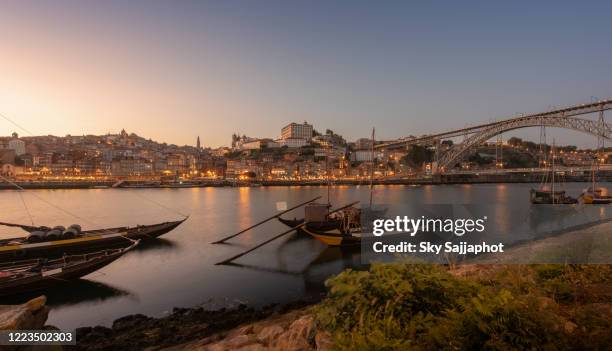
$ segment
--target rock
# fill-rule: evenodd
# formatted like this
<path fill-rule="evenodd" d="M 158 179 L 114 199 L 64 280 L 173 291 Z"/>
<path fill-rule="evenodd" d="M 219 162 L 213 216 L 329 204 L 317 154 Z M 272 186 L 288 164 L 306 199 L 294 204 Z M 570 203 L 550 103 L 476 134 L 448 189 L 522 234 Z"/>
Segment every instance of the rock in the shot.
<path fill-rule="evenodd" d="M 253 326 L 254 325 L 250 324 L 249 325 L 242 327 L 238 329 L 237 333 L 241 335 L 245 335 L 252 334 L 253 332 Z"/>
<path fill-rule="evenodd" d="M 267 345 L 268 344 L 285 331 L 281 326 L 277 325 L 272 325 L 265 327 L 258 333 L 256 337 L 258 341 Z"/>
<path fill-rule="evenodd" d="M 141 314 L 137 314 L 135 315 L 129 315 L 118 319 L 113 322 L 112 329 L 116 331 L 134 330 L 145 325 L 148 321 L 152 319 L 152 318 L 145 316 Z"/>
<path fill-rule="evenodd" d="M 333 345 L 333 341 L 330 334 L 328 332 L 322 331 L 318 331 L 315 337 L 315 341 L 316 349 L 318 351 L 326 351 L 331 350 Z"/>
<path fill-rule="evenodd" d="M 264 346 L 260 344 L 256 343 L 254 344 L 252 344 L 244 346 L 236 350 L 237 351 L 264 351 L 269 349 Z"/>
<path fill-rule="evenodd" d="M 223 342 L 224 346 L 230 349 L 236 349 L 254 342 L 253 341 L 248 335 L 239 335 Z"/>
<path fill-rule="evenodd" d="M 212 345 L 208 345 L 202 350 L 209 351 L 225 351 L 229 350 L 225 346 L 223 342 L 219 342 L 221 343 L 210 344 Z"/>
<path fill-rule="evenodd" d="M 46 300 L 46 296 L 40 296 L 21 305 L 0 305 L 0 330 L 14 330 L 19 329 L 42 330 L 47 319 L 49 311 L 48 307 L 45 306 Z"/>
<path fill-rule="evenodd" d="M 297 335 L 290 330 L 288 330 L 279 336 L 273 343 L 271 348 L 272 350 L 293 351 L 303 351 L 312 350 L 312 349 L 308 341 L 304 338 Z"/>
<path fill-rule="evenodd" d="M 300 337 L 306 339 L 310 338 L 311 331 L 313 331 L 313 317 L 310 315 L 305 315 L 295 321 L 290 325 L 289 330 L 295 337 Z"/>
<path fill-rule="evenodd" d="M 312 348 L 310 342 L 311 338 L 311 334 L 313 331 L 313 317 L 310 315 L 305 315 L 291 323 L 287 331 L 278 336 L 272 345 L 274 350 L 297 351 L 311 350 Z"/>

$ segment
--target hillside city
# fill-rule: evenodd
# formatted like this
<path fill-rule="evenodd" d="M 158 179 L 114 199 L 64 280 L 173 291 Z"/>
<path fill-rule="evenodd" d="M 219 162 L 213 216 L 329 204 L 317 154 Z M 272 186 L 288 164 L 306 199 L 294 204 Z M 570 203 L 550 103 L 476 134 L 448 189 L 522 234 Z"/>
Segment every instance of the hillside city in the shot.
<path fill-rule="evenodd" d="M 8 137 L 0 137 L 0 175 L 20 180 L 101 178 L 130 179 L 274 179 L 295 180 L 322 179 L 326 177 L 341 179 L 357 179 L 373 175 L 377 177 L 397 177 L 429 173 L 436 154 L 434 146 L 410 146 L 406 148 L 390 150 L 373 150 L 371 138 L 361 138 L 349 143 L 340 135 L 329 129 L 322 133 L 317 131 L 310 123 L 289 123 L 281 129 L 279 139 L 257 138 L 235 134 L 231 136 L 231 146 L 214 149 L 202 146 L 198 136 L 194 145 L 179 146 L 155 141 L 123 130 L 118 134 L 71 136 L 20 136 L 16 133 Z M 541 167 L 547 162 L 542 155 L 551 153 L 550 145 L 525 141 L 514 137 L 504 141 L 500 139 L 485 144 L 456 166 L 456 170 L 476 170 L 483 169 Z M 593 150 L 579 150 L 573 146 L 558 146 L 558 164 L 568 166 L 591 166 L 594 159 L 601 163 L 610 163 L 608 148 L 604 154 Z M 451 139 L 441 142 L 440 147 L 447 148 L 452 146 Z"/>

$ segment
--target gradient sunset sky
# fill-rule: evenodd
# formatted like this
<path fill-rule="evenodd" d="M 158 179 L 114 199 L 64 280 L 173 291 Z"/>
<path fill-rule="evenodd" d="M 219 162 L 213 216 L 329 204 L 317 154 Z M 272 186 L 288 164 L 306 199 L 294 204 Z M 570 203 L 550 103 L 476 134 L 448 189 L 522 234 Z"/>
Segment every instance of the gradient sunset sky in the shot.
<path fill-rule="evenodd" d="M 0 6 L 0 112 L 36 135 L 100 134 L 125 130 L 162 142 L 194 145 L 198 134 L 206 146 L 228 145 L 233 132 L 260 137 L 278 137 L 281 127 L 291 121 L 312 123 L 322 132 L 328 127 L 350 139 L 367 136 L 374 125 L 380 140 L 439 131 L 573 104 L 589 102 L 595 98 L 612 98 L 612 2 L 567 1 L 481 1 L 220 1 L 1 1 Z M 575 132 L 556 131 L 561 144 L 574 143 L 584 147 L 596 146 L 595 140 Z M 28 134 L 0 118 L 0 135 Z M 539 130 L 509 134 L 538 140 Z"/>

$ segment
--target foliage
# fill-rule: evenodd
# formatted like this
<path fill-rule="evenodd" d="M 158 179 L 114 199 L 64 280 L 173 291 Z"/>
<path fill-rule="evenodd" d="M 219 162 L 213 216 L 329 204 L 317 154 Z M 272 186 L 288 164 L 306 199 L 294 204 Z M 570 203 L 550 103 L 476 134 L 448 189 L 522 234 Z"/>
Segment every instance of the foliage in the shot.
<path fill-rule="evenodd" d="M 410 146 L 406 155 L 402 157 L 403 158 L 399 161 L 403 164 L 413 167 L 421 167 L 424 163 L 433 161 L 434 151 L 427 147 L 416 145 Z"/>
<path fill-rule="evenodd" d="M 546 350 L 571 349 L 599 349 L 610 341 L 609 331 L 612 326 L 610 311 L 611 295 L 585 296 L 584 292 L 602 284 L 609 287 L 612 282 L 612 271 L 609 266 L 566 266 L 554 265 L 502 267 L 489 274 L 464 277 L 453 276 L 443 265 L 375 264 L 367 271 L 346 271 L 327 282 L 329 290 L 327 298 L 315 308 L 319 325 L 332 333 L 337 349 L 366 350 L 474 350 L 478 349 L 497 350 L 520 349 Z M 576 342 L 578 334 L 590 338 L 588 343 Z M 594 308 L 606 302 L 607 308 Z M 578 328 L 567 327 L 578 324 Z"/>

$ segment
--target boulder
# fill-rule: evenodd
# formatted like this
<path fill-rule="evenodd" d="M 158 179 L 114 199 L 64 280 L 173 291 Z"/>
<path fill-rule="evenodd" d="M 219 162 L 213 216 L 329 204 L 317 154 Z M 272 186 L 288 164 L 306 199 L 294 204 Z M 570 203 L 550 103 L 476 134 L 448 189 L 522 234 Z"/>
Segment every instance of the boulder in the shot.
<path fill-rule="evenodd" d="M 49 313 L 49 309 L 46 305 L 46 296 L 40 296 L 20 305 L 0 305 L 0 330 L 39 330 L 43 329 Z"/>
<path fill-rule="evenodd" d="M 285 331 L 281 326 L 277 325 L 269 325 L 271 326 L 264 327 L 257 335 L 257 340 L 262 343 L 268 344 L 277 337 Z"/>

